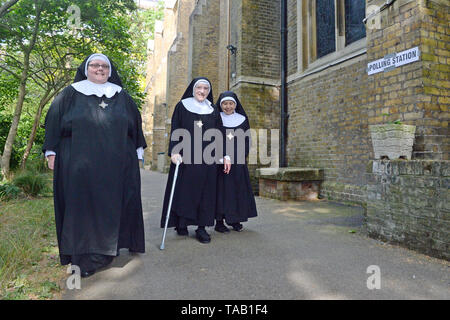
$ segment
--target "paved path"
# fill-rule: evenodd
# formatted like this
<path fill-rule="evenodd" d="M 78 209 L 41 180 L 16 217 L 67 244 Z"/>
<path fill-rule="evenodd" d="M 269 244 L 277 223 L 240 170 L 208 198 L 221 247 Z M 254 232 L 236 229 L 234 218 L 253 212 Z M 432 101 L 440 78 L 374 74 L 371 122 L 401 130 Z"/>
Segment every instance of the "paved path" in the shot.
<path fill-rule="evenodd" d="M 244 232 L 238 233 L 220 234 L 209 228 L 212 239 L 211 244 L 201 244 L 194 237 L 194 228 L 190 229 L 190 237 L 178 237 L 173 229 L 168 230 L 165 250 L 159 250 L 162 232 L 159 226 L 162 201 L 167 175 L 142 170 L 142 196 L 146 233 L 146 254 L 130 254 L 124 249 L 110 267 L 82 281 L 80 290 L 65 290 L 62 299 L 238 299 L 266 299 L 271 300 L 290 299 L 449 299 L 450 263 L 422 255 L 406 249 L 388 245 L 366 237 L 360 232 L 362 221 L 362 209 L 324 201 L 314 202 L 283 202 L 257 197 L 258 217 L 244 224 Z M 367 289 L 367 279 L 372 275 L 367 273 L 367 268 L 372 265 L 380 267 L 381 289 Z"/>

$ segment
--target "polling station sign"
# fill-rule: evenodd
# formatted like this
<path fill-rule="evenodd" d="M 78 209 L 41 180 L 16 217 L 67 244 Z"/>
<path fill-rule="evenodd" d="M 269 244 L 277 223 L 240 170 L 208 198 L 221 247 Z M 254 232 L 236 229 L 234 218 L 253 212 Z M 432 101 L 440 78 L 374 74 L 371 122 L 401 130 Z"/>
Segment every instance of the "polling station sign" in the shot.
<path fill-rule="evenodd" d="M 415 47 L 398 53 L 394 53 L 387 55 L 381 59 L 368 63 L 367 70 L 368 75 L 369 75 L 381 72 L 386 72 L 396 68 L 397 67 L 414 62 L 420 60 L 420 54 L 419 47 Z"/>

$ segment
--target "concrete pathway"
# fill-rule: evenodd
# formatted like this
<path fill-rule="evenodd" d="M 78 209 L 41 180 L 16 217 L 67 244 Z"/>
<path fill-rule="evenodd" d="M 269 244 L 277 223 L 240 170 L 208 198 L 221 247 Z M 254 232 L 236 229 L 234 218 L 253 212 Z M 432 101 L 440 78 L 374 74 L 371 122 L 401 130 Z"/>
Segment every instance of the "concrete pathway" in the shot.
<path fill-rule="evenodd" d="M 194 228 L 190 228 L 190 237 L 179 237 L 173 229 L 168 230 L 165 250 L 159 250 L 163 229 L 159 228 L 163 195 L 168 175 L 142 170 L 142 196 L 146 233 L 146 254 L 131 254 L 126 250 L 121 250 L 121 255 L 114 260 L 110 267 L 88 278 L 81 280 L 81 289 L 65 290 L 61 299 L 217 299 L 221 300 L 336 299 L 449 299 L 450 262 L 428 257 L 409 250 L 385 244 L 366 237 L 361 233 L 362 219 L 362 209 L 324 201 L 312 202 L 284 202 L 257 197 L 258 217 L 244 224 L 244 231 L 221 234 L 209 228 L 212 239 L 211 244 L 201 244 L 195 238 Z M 376 285 L 375 273 L 367 273 L 368 266 L 378 266 L 380 274 L 380 289 L 368 289 L 368 285 Z"/>

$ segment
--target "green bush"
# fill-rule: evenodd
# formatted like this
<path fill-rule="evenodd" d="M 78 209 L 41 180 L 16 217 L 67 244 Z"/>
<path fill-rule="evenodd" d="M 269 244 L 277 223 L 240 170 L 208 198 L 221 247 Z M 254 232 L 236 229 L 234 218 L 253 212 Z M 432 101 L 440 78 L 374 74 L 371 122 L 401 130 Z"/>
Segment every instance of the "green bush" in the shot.
<path fill-rule="evenodd" d="M 13 184 L 11 183 L 5 182 L 7 183 L 0 184 L 0 200 L 10 200 L 16 198 L 20 195 L 21 191 L 21 189 Z"/>
<path fill-rule="evenodd" d="M 35 197 L 47 191 L 47 186 L 48 182 L 45 176 L 39 173 L 30 171 L 25 171 L 16 176 L 13 180 L 13 184 L 21 189 L 27 195 Z"/>
<path fill-rule="evenodd" d="M 33 172 L 40 173 L 46 173 L 50 171 L 48 168 L 46 160 L 44 158 L 40 158 L 36 157 L 37 158 L 30 158 L 26 163 L 26 170 Z"/>

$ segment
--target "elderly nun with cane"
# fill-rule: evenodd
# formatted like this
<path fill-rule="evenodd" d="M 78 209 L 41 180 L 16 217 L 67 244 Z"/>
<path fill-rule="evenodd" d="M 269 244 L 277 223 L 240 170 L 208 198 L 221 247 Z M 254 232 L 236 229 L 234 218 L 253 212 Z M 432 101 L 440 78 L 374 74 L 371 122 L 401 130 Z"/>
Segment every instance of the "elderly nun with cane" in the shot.
<path fill-rule="evenodd" d="M 212 239 L 204 227 L 214 226 L 216 207 L 216 186 L 217 180 L 216 163 L 208 163 L 203 156 L 203 152 L 210 142 L 201 141 L 200 148 L 196 148 L 195 137 L 202 136 L 209 129 L 218 129 L 222 126 L 218 110 L 213 103 L 212 85 L 206 77 L 199 77 L 192 81 L 175 107 L 171 121 L 171 134 L 168 153 L 172 161 L 169 172 L 164 199 L 161 223 L 161 228 L 175 227 L 178 236 L 188 236 L 188 226 L 194 225 L 198 227 L 195 231 L 197 240 L 202 243 L 209 243 Z M 192 142 L 187 150 L 176 151 L 176 146 L 179 142 L 177 138 L 179 129 L 183 129 L 189 136 Z M 231 164 L 228 157 L 224 162 L 224 172 L 228 174 Z M 161 249 L 164 249 L 164 233 Z M 174 180 L 176 170 L 178 175 Z"/>
<path fill-rule="evenodd" d="M 50 169 L 54 170 L 54 204 L 57 235 L 61 264 L 71 264 L 79 267 L 83 278 L 92 275 L 99 269 L 109 264 L 119 253 L 119 248 L 128 248 L 130 252 L 145 252 L 143 220 L 141 198 L 139 162 L 146 144 L 143 134 L 141 116 L 135 103 L 131 97 L 122 87 L 122 83 L 114 66 L 108 57 L 102 54 L 94 54 L 86 58 L 77 71 L 73 84 L 65 88 L 53 101 L 47 114 L 45 122 L 45 139 L 43 147 Z"/>

